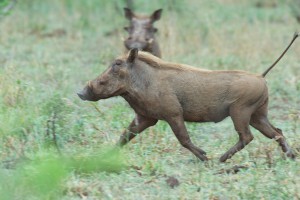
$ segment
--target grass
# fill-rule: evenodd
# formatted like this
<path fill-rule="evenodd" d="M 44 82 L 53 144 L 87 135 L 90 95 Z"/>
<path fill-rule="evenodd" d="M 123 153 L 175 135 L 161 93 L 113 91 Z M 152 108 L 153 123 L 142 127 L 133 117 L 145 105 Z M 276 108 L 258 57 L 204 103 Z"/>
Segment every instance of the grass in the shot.
<path fill-rule="evenodd" d="M 253 129 L 255 140 L 223 165 L 217 159 L 237 141 L 237 135 L 229 118 L 218 124 L 208 123 L 188 123 L 187 126 L 194 143 L 208 152 L 209 162 L 205 164 L 199 161 L 191 153 L 180 146 L 168 125 L 164 121 L 147 130 L 119 152 L 108 157 L 112 159 L 103 164 L 104 159 L 101 148 L 114 145 L 122 132 L 134 117 L 134 113 L 122 98 L 114 98 L 93 103 L 83 102 L 76 96 L 76 92 L 89 80 L 101 73 L 109 64 L 112 59 L 125 51 L 120 36 L 127 37 L 122 27 L 128 24 L 121 9 L 125 6 L 125 1 L 69 0 L 20 0 L 10 14 L 0 19 L 0 161 L 1 165 L 0 180 L 4 199 L 212 199 L 299 199 L 300 176 L 299 157 L 294 161 L 285 159 L 275 141 L 269 140 Z M 155 24 L 159 30 L 157 37 L 160 43 L 164 59 L 210 69 L 238 69 L 261 73 L 277 58 L 289 42 L 295 30 L 299 30 L 299 24 L 294 16 L 295 7 L 289 5 L 292 1 L 273 0 L 263 2 L 275 2 L 276 7 L 256 7 L 256 1 L 221 0 L 215 1 L 146 1 L 136 0 L 134 4 L 136 11 L 150 13 L 159 7 L 164 9 L 162 19 Z M 270 96 L 270 118 L 273 124 L 282 129 L 289 143 L 295 151 L 299 151 L 300 98 L 299 41 L 296 41 L 292 48 L 267 77 Z M 173 188 L 166 182 L 170 176 L 179 180 L 179 185 Z M 238 173 L 223 173 L 234 166 L 245 166 Z M 37 186 L 46 182 L 47 187 L 40 189 L 41 193 L 32 193 Z M 117 169 L 112 172 L 106 167 L 115 162 Z M 72 162 L 67 162 L 68 158 L 74 158 Z M 16 186 L 17 190 L 10 190 Z"/>

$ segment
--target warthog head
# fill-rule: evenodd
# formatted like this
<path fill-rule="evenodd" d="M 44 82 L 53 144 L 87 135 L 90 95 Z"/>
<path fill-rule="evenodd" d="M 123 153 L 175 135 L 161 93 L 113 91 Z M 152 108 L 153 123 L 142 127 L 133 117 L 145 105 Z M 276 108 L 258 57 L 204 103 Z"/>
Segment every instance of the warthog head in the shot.
<path fill-rule="evenodd" d="M 130 21 L 130 26 L 124 28 L 129 34 L 128 38 L 124 40 L 125 47 L 129 50 L 135 48 L 140 49 L 138 50 L 149 51 L 151 54 L 152 45 L 154 41 L 155 40 L 154 35 L 157 31 L 157 30 L 153 25 L 154 22 L 160 19 L 162 11 L 162 9 L 157 10 L 153 12 L 154 13 L 150 16 L 141 16 L 137 15 L 134 13 L 128 8 L 124 8 L 125 13 L 125 17 Z"/>
<path fill-rule="evenodd" d="M 93 80 L 88 82 L 88 83 L 83 90 L 77 93 L 79 97 L 83 100 L 92 101 L 97 101 L 101 99 L 106 99 L 112 97 L 121 95 L 126 92 L 127 87 L 128 83 L 127 82 L 129 73 L 132 66 L 135 58 L 137 57 L 138 52 L 137 48 L 130 51 L 130 52 L 127 58 L 125 59 L 118 58 L 114 60 L 110 66 L 101 74 Z"/>

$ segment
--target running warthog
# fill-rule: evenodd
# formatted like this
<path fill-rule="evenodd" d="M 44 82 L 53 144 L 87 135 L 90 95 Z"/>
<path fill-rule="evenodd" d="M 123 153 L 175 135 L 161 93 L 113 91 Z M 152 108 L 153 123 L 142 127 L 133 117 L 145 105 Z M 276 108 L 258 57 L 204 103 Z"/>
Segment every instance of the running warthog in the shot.
<path fill-rule="evenodd" d="M 230 115 L 235 128 L 239 136 L 239 141 L 220 158 L 223 163 L 253 140 L 253 136 L 250 131 L 249 125 L 254 127 L 267 137 L 276 140 L 288 157 L 294 158 L 295 157 L 280 129 L 274 127 L 269 121 L 267 117 L 268 97 L 268 90 L 264 76 L 270 71 L 281 58 L 292 44 L 299 34 L 295 34 L 294 38 L 286 49 L 273 65 L 266 70 L 262 75 L 249 73 L 244 71 L 217 71 L 205 70 L 185 65 L 166 62 L 148 53 L 140 52 L 136 49 L 131 50 L 127 56 L 119 57 L 99 76 L 88 84 L 78 95 L 82 100 L 96 101 L 116 96 L 122 96 L 134 110 L 136 114 L 135 118 L 120 138 L 119 145 L 123 145 L 147 128 L 156 124 L 158 120 L 165 120 L 170 126 L 181 145 L 188 149 L 201 160 L 207 160 L 206 152 L 194 145 L 190 139 L 184 121 L 193 122 L 219 122 Z"/>
<path fill-rule="evenodd" d="M 158 44 L 156 40 L 154 35 L 157 31 L 157 29 L 153 27 L 153 23 L 161 18 L 162 9 L 157 10 L 153 12 L 154 13 L 150 16 L 146 16 L 138 15 L 134 13 L 128 8 L 124 8 L 125 16 L 130 22 L 130 26 L 128 27 L 124 27 L 125 30 L 129 33 L 129 37 L 125 40 L 124 39 L 124 44 L 128 51 L 129 50 L 134 48 L 138 48 L 139 50 L 146 51 L 158 57 L 161 57 L 161 52 Z"/>

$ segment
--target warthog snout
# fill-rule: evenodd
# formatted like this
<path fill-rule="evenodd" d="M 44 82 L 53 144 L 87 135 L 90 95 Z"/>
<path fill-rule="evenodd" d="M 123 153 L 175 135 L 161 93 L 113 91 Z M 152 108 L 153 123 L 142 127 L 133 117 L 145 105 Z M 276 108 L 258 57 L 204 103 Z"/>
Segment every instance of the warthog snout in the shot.
<path fill-rule="evenodd" d="M 128 39 L 125 41 L 125 45 L 127 49 L 135 49 L 135 48 L 139 50 L 142 50 L 147 49 L 148 45 L 148 43 L 147 42 L 133 41 L 131 40 L 133 39 Z"/>
<path fill-rule="evenodd" d="M 83 91 L 81 91 L 76 94 L 78 95 L 80 99 L 85 100 L 87 100 Z"/>
<path fill-rule="evenodd" d="M 85 101 L 87 100 L 88 101 L 97 101 L 91 91 L 90 87 L 89 86 L 85 86 L 87 87 L 83 87 L 85 88 L 77 93 L 77 94 L 79 97 L 81 99 Z"/>

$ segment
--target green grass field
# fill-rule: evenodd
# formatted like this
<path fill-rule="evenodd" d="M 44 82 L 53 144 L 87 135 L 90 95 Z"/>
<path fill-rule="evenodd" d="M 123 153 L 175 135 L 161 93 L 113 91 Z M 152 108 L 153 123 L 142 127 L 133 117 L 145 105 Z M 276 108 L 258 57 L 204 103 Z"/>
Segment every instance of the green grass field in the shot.
<path fill-rule="evenodd" d="M 100 101 L 96 103 L 82 102 L 75 93 L 82 88 L 87 81 L 93 79 L 105 69 L 113 59 L 125 52 L 121 38 L 128 35 L 122 28 L 129 23 L 123 16 L 125 1 L 117 0 L 23 0 L 18 2 L 9 15 L 0 17 L 0 199 L 8 200 L 21 199 L 184 199 L 300 199 L 300 136 L 300 40 L 296 41 L 287 54 L 267 76 L 270 96 L 269 118 L 276 127 L 281 128 L 288 141 L 298 156 L 294 162 L 285 158 L 276 142 L 266 138 L 256 130 L 252 130 L 255 138 L 248 146 L 225 163 L 219 163 L 218 158 L 238 141 L 238 136 L 229 117 L 220 123 L 186 123 L 193 142 L 207 152 L 210 160 L 206 163 L 201 162 L 187 150 L 180 146 L 168 125 L 163 121 L 145 131 L 120 151 L 111 150 L 121 133 L 129 124 L 134 116 L 134 112 L 123 99 L 119 97 Z M 264 7 L 256 6 L 259 1 L 235 0 L 200 1 L 196 0 L 145 1 L 134 0 L 135 11 L 143 13 L 152 13 L 155 9 L 163 8 L 162 19 L 155 24 L 158 29 L 157 38 L 161 46 L 163 59 L 209 69 L 237 69 L 261 73 L 275 61 L 290 41 L 295 31 L 300 29 L 300 25 L 294 16 L 300 9 L 295 1 L 274 0 L 264 1 L 271 6 Z M 179 185 L 173 187 L 169 181 L 170 177 L 178 180 Z M 238 172 L 232 172 L 235 166 L 242 167 Z"/>

